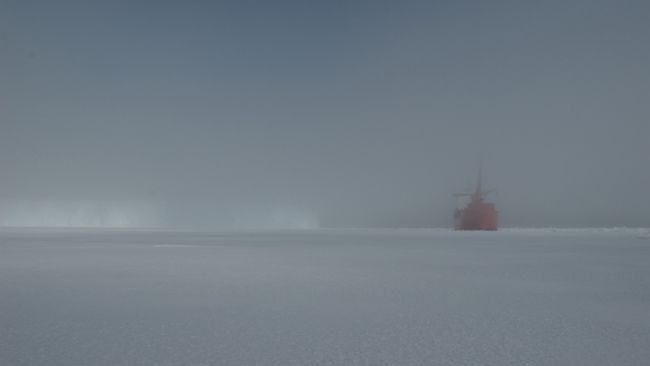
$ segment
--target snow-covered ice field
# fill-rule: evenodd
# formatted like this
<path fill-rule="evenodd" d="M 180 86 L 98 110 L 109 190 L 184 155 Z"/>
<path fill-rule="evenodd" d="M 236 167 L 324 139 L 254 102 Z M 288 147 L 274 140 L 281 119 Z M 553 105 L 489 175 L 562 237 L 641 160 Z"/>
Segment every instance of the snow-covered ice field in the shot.
<path fill-rule="evenodd" d="M 122 231 L 47 231 L 5 230 L 0 232 L 0 365 L 85 365 L 485 365 L 650 365 L 650 231 L 642 229 L 586 230 L 507 230 L 496 232 L 406 230 L 334 230 L 214 233 Z"/>

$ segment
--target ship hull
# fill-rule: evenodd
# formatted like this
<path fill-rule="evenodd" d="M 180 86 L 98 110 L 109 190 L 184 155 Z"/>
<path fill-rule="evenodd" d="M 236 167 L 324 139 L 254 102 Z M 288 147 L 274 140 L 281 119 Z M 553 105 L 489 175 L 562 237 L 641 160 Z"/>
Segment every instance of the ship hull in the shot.
<path fill-rule="evenodd" d="M 466 208 L 457 210 L 454 217 L 455 230 L 482 230 L 493 231 L 498 229 L 498 213 L 493 203 L 477 202 L 471 202 Z"/>

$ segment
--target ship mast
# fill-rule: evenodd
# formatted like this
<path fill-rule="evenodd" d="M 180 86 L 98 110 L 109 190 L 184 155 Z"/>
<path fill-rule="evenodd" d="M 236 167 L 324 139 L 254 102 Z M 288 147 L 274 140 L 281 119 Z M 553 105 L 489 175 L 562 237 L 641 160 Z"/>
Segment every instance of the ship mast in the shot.
<path fill-rule="evenodd" d="M 453 195 L 458 198 L 463 196 L 470 197 L 470 201 L 482 201 L 486 195 L 494 190 L 489 190 L 483 191 L 482 186 L 482 176 L 483 164 L 481 160 L 478 172 L 475 191 L 473 193 L 469 192 L 465 193 L 457 193 Z"/>
<path fill-rule="evenodd" d="M 482 162 L 480 166 L 479 165 L 479 170 L 477 179 L 477 183 L 476 188 L 475 195 L 478 197 L 482 196 L 483 192 L 482 191 Z"/>
<path fill-rule="evenodd" d="M 482 189 L 482 169 L 483 165 L 481 160 L 478 173 L 476 188 L 472 198 L 473 201 L 479 201 L 483 199 L 484 195 L 485 195 L 489 192 L 483 192 Z"/>

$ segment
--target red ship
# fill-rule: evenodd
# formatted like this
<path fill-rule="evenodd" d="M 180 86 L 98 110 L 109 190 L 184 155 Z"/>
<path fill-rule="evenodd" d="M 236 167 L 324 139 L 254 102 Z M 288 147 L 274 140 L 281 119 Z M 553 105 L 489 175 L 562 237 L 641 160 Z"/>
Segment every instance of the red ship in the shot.
<path fill-rule="evenodd" d="M 454 225 L 456 230 L 497 230 L 498 226 L 498 213 L 494 204 L 485 201 L 486 195 L 492 191 L 483 191 L 481 182 L 482 176 L 481 168 L 479 171 L 476 188 L 473 193 L 463 193 L 455 194 L 456 198 L 465 197 L 469 197 L 469 201 L 464 208 L 457 208 L 454 215 Z"/>

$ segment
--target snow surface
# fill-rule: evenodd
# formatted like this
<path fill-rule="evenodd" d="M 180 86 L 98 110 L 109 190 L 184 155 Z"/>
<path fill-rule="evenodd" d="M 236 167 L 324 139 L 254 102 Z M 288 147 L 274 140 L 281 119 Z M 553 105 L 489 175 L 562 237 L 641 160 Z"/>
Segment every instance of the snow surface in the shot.
<path fill-rule="evenodd" d="M 203 233 L 199 232 L 143 231 L 5 230 L 0 232 L 0 365 L 510 365 L 650 365 L 650 231 L 646 229 L 571 230 L 561 229 L 515 229 L 496 232 L 463 232 L 401 229 L 397 230 L 335 230 Z"/>

